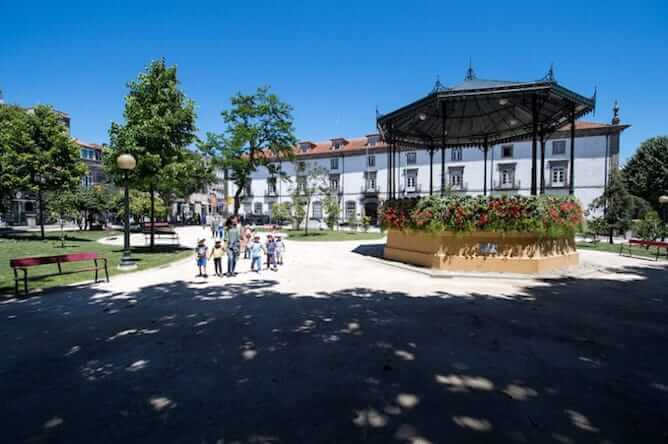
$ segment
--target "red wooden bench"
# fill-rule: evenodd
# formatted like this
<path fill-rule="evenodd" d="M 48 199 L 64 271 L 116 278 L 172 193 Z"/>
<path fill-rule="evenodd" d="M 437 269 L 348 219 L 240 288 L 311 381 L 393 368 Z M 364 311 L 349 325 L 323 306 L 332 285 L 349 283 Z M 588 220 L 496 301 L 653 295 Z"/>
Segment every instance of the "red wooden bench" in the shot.
<path fill-rule="evenodd" d="M 668 255 L 668 242 L 650 240 L 630 239 L 627 244 L 621 244 L 620 251 L 619 255 L 623 255 L 624 250 L 625 246 L 628 251 L 629 256 L 632 256 L 631 246 L 639 246 L 647 248 L 650 247 L 656 247 L 656 260 L 658 261 L 660 254 L 660 250 L 661 248 L 665 249 Z"/>
<path fill-rule="evenodd" d="M 98 280 L 98 274 L 100 270 L 104 270 L 107 283 L 109 282 L 108 267 L 107 259 L 99 256 L 93 252 L 82 252 L 63 255 L 10 259 L 10 267 L 14 270 L 15 290 L 17 296 L 19 293 L 19 281 L 23 280 L 24 288 L 24 293 L 28 295 L 28 268 L 35 266 L 57 263 L 58 272 L 39 276 L 44 277 L 62 274 L 66 274 L 88 271 L 95 271 L 94 279 L 97 284 Z M 93 261 L 94 267 L 81 268 L 74 270 L 69 270 L 65 273 L 62 271 L 62 264 L 72 262 L 81 262 L 84 261 Z M 23 272 L 23 276 L 19 277 L 19 270 Z M 103 265 L 99 265 L 98 261 L 103 261 Z"/>

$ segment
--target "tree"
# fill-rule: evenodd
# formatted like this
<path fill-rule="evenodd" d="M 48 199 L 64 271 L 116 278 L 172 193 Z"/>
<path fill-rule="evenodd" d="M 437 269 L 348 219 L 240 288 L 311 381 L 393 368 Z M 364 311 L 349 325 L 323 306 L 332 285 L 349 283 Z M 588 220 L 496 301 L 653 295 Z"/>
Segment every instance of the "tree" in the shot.
<path fill-rule="evenodd" d="M 135 80 L 128 83 L 129 92 L 125 99 L 124 124 L 112 123 L 110 130 L 110 148 L 105 158 L 105 168 L 112 181 L 118 185 L 123 185 L 123 172 L 116 167 L 116 158 L 123 153 L 130 153 L 136 158 L 137 165 L 131 176 L 132 188 L 149 192 L 151 229 L 150 246 L 154 247 L 154 230 L 156 193 L 165 192 L 177 182 L 176 178 L 191 183 L 193 171 L 191 158 L 187 146 L 196 140 L 196 135 L 194 102 L 186 97 L 180 89 L 175 66 L 167 67 L 164 58 L 151 63 Z"/>
<path fill-rule="evenodd" d="M 70 191 L 66 191 L 64 192 L 54 192 L 48 199 L 49 210 L 54 218 L 58 219 L 60 227 L 60 232 L 61 248 L 65 248 L 65 235 L 64 228 L 65 220 L 75 218 L 77 213 L 76 204 L 76 198 L 74 193 Z"/>
<path fill-rule="evenodd" d="M 130 190 L 130 215 L 136 224 L 142 222 L 151 215 L 152 207 L 154 215 L 163 216 L 167 215 L 167 208 L 161 198 L 157 195 L 152 201 L 150 197 L 150 193 L 137 190 Z M 119 217 L 125 217 L 124 200 L 124 192 L 119 192 L 114 196 L 112 205 Z"/>
<path fill-rule="evenodd" d="M 80 229 L 84 230 L 88 229 L 92 220 L 97 216 L 103 215 L 112 208 L 113 194 L 109 188 L 103 185 L 96 185 L 90 188 L 80 187 L 74 194 L 74 204 L 78 214 L 78 224 Z"/>
<path fill-rule="evenodd" d="M 633 194 L 646 200 L 656 211 L 660 211 L 660 205 L 658 201 L 659 196 L 668 193 L 668 136 L 658 136 L 644 141 L 623 168 L 623 177 L 628 190 Z"/>
<path fill-rule="evenodd" d="M 609 237 L 609 243 L 613 244 L 613 237 L 615 229 L 619 231 L 625 231 L 631 226 L 631 220 L 634 210 L 634 199 L 628 191 L 621 176 L 620 172 L 616 170 L 612 170 L 609 176 L 608 185 L 604 193 L 592 202 L 590 209 L 603 212 L 603 219 L 607 225 Z"/>
<path fill-rule="evenodd" d="M 304 221 L 306 214 L 305 208 L 306 204 L 302 195 L 295 189 L 291 194 L 292 201 L 290 205 L 291 211 L 291 217 L 294 229 L 299 230 L 303 221 Z M 306 220 L 306 225 L 308 222 Z"/>
<path fill-rule="evenodd" d="M 281 178 L 286 178 L 279 165 L 281 160 L 292 160 L 294 156 L 294 147 L 296 143 L 291 106 L 281 101 L 278 96 L 270 92 L 270 87 L 261 87 L 252 95 L 238 94 L 231 98 L 231 108 L 221 113 L 226 126 L 224 134 L 218 135 L 207 132 L 207 139 L 199 146 L 207 157 L 212 159 L 215 167 L 228 169 L 231 173 L 231 179 L 236 187 L 234 198 L 234 214 L 237 215 L 240 207 L 241 198 L 250 183 L 252 173 L 262 166 L 272 175 Z"/>
<path fill-rule="evenodd" d="M 310 212 L 311 206 L 315 197 L 329 192 L 328 172 L 325 168 L 318 166 L 314 163 L 310 163 L 298 174 L 297 181 L 293 190 L 293 195 L 297 196 L 299 201 L 304 209 L 304 214 L 306 218 L 304 226 L 305 230 L 305 235 L 308 235 L 308 219 Z"/>
<path fill-rule="evenodd" d="M 339 200 L 336 195 L 332 193 L 328 193 L 325 197 L 323 203 L 324 210 L 325 214 L 325 221 L 327 226 L 330 230 L 334 230 L 338 223 L 341 211 L 340 204 Z"/>
<path fill-rule="evenodd" d="M 72 190 L 80 183 L 81 177 L 86 173 L 86 166 L 80 159 L 80 151 L 78 146 L 70 136 L 62 115 L 49 106 L 40 105 L 27 111 L 17 107 L 2 105 L 0 113 L 0 141 L 2 141 L 2 152 L 0 164 L 0 179 L 4 200 L 6 200 L 6 192 L 22 191 L 36 193 L 38 198 L 39 219 L 41 238 L 45 239 L 44 226 L 44 213 L 47 206 L 43 198 L 45 194 L 52 191 L 65 192 Z"/>
<path fill-rule="evenodd" d="M 287 201 L 282 203 L 278 203 L 272 206 L 272 212 L 271 216 L 274 223 L 278 223 L 282 224 L 286 220 L 290 218 L 291 211 L 290 205 Z"/>
<path fill-rule="evenodd" d="M 12 197 L 19 191 L 30 189 L 29 176 L 20 159 L 23 152 L 30 150 L 33 143 L 31 138 L 30 121 L 28 114 L 22 109 L 16 106 L 0 104 L 0 211 L 4 210 Z"/>

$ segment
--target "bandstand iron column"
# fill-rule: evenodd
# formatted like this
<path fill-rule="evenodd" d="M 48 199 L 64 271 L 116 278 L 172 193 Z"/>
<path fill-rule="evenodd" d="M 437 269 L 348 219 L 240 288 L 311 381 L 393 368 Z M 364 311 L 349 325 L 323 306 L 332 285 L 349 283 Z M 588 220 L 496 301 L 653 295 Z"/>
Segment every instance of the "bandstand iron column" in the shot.
<path fill-rule="evenodd" d="M 572 103 L 570 119 L 570 151 L 569 174 L 569 194 L 572 195 L 574 194 L 574 164 L 575 142 L 575 122 L 576 116 L 575 107 L 575 103 Z"/>
<path fill-rule="evenodd" d="M 531 161 L 531 195 L 537 195 L 537 170 L 536 172 L 537 164 L 537 133 L 538 129 L 537 114 L 537 98 L 535 94 L 532 97 L 532 138 Z"/>
<path fill-rule="evenodd" d="M 446 140 L 447 134 L 446 125 L 447 121 L 446 110 L 446 102 L 441 102 L 441 108 L 442 126 L 441 135 L 442 139 L 441 154 L 441 167 L 440 190 L 440 195 L 444 197 L 445 191 L 445 158 Z"/>
<path fill-rule="evenodd" d="M 540 194 L 545 194 L 545 149 L 546 142 L 545 139 L 545 132 L 541 127 L 540 136 L 541 153 L 540 174 Z"/>
<path fill-rule="evenodd" d="M 486 135 L 485 138 L 483 145 L 484 163 L 483 162 L 484 168 L 483 193 L 484 196 L 488 195 L 487 194 L 487 161 L 489 145 L 488 142 L 488 138 Z"/>
<path fill-rule="evenodd" d="M 434 141 L 430 142 L 429 153 L 430 162 L 429 183 L 429 196 L 433 195 L 433 165 L 434 147 L 433 142 Z"/>

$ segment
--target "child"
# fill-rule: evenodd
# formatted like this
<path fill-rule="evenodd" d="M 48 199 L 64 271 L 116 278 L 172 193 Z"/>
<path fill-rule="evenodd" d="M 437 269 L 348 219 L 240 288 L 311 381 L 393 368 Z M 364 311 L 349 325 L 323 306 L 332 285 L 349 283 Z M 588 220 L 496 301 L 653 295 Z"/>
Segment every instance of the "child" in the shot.
<path fill-rule="evenodd" d="M 267 259 L 267 268 L 277 272 L 276 259 L 276 244 L 272 235 L 270 233 L 267 237 L 266 249 Z"/>
<path fill-rule="evenodd" d="M 207 265 L 207 248 L 205 243 L 205 239 L 200 239 L 197 246 L 196 251 L 196 257 L 199 274 L 198 273 L 197 277 L 203 277 L 207 278 L 208 277 L 206 269 Z"/>
<path fill-rule="evenodd" d="M 285 250 L 285 244 L 283 243 L 280 235 L 279 234 L 276 238 L 276 260 L 278 264 L 279 265 L 283 265 L 283 258 Z"/>
<path fill-rule="evenodd" d="M 260 242 L 260 235 L 255 235 L 253 242 L 246 247 L 249 249 L 251 260 L 251 270 L 255 271 L 258 273 L 261 271 L 262 253 L 264 250 L 264 248 Z M 255 268 L 257 264 L 257 269 Z"/>
<path fill-rule="evenodd" d="M 220 240 L 217 240 L 213 249 L 212 250 L 209 258 L 213 258 L 215 271 L 215 275 L 221 277 L 223 276 L 222 267 L 222 258 L 225 252 L 225 251 Z"/>

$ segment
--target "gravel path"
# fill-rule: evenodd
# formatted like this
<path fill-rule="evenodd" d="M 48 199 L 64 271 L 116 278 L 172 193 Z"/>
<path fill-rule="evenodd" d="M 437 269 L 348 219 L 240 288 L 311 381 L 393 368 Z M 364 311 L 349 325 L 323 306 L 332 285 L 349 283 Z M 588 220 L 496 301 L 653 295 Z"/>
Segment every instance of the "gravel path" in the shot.
<path fill-rule="evenodd" d="M 109 443 L 113 442 L 242 443 L 434 443 L 451 442 L 660 443 L 668 439 L 668 281 L 665 264 L 604 253 L 582 252 L 586 274 L 532 280 L 457 278 L 441 279 L 380 263 L 364 254 L 377 250 L 376 242 L 287 242 L 286 264 L 276 272 L 249 273 L 249 261 L 241 260 L 237 278 L 197 278 L 193 259 L 156 269 L 115 277 L 110 284 L 84 285 L 0 305 L 2 351 L 0 363 L 0 414 L 4 419 L 3 442 Z M 182 243 L 191 246 L 205 231 L 198 228 L 179 229 Z"/>

